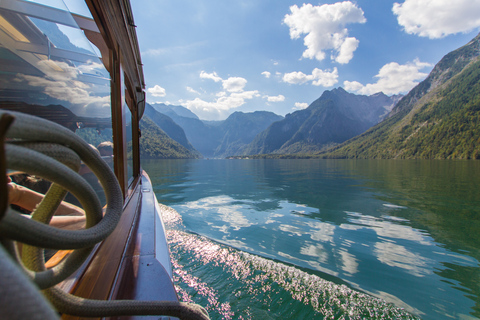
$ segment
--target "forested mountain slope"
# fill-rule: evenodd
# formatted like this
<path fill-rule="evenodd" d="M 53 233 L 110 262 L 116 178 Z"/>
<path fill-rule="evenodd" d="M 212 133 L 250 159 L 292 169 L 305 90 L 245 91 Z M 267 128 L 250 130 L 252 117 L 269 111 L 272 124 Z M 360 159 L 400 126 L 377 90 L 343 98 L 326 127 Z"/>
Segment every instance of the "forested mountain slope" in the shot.
<path fill-rule="evenodd" d="M 388 118 L 361 135 L 350 140 L 326 153 L 319 154 L 323 157 L 336 158 L 410 158 L 433 159 L 480 159 L 480 34 L 466 45 L 446 55 L 434 68 L 428 77 L 408 93 L 395 107 Z"/>
<path fill-rule="evenodd" d="M 306 109 L 287 114 L 283 120 L 274 123 L 255 138 L 245 150 L 244 155 L 275 153 L 283 154 L 290 153 L 312 153 L 343 142 L 363 132 L 383 119 L 398 100 L 398 96 L 389 97 L 380 92 L 370 96 L 352 94 L 347 92 L 342 87 L 330 91 L 326 91 Z"/>
<path fill-rule="evenodd" d="M 201 155 L 192 145 L 188 140 L 184 131 L 181 127 L 172 120 L 172 118 L 160 112 L 159 112 L 147 103 L 144 114 L 147 116 L 161 129 L 171 138 L 183 146 L 198 157 L 201 157 Z"/>
<path fill-rule="evenodd" d="M 177 142 L 172 139 L 155 124 L 148 116 L 144 115 L 140 122 L 140 127 L 142 134 L 140 138 L 140 155 L 142 159 L 189 159 L 198 158 L 197 154 L 192 152 Z"/>

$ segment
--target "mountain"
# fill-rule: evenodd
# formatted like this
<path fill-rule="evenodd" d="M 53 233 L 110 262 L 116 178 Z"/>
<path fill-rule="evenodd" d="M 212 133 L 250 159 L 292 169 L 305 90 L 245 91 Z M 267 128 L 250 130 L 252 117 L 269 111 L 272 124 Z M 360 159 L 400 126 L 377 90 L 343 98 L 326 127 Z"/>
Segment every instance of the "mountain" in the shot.
<path fill-rule="evenodd" d="M 321 155 L 325 157 L 346 158 L 411 158 L 434 159 L 480 159 L 480 34 L 464 46 L 444 56 L 431 72 L 428 77 L 414 88 L 398 102 L 386 120 L 373 127 L 361 135 Z"/>
<path fill-rule="evenodd" d="M 241 154 L 246 147 L 254 138 L 258 133 L 266 129 L 270 125 L 275 122 L 283 119 L 283 117 L 267 111 L 256 111 L 251 113 L 235 112 L 229 116 L 226 120 L 222 121 L 218 126 L 219 133 L 221 134 L 221 142 L 215 150 L 214 155 L 223 157 L 228 156 Z"/>
<path fill-rule="evenodd" d="M 197 155 L 197 157 L 201 157 L 201 155 L 191 144 L 188 140 L 183 129 L 177 124 L 172 120 L 172 118 L 160 112 L 153 108 L 150 104 L 146 103 L 145 110 L 145 115 L 147 116 L 161 129 L 172 139 L 179 143 L 192 153 Z"/>
<path fill-rule="evenodd" d="M 291 114 L 287 114 L 283 120 L 273 123 L 264 131 L 258 135 L 254 139 L 245 150 L 244 155 L 272 153 L 311 153 L 343 142 L 363 132 L 383 119 L 399 99 L 399 96 L 389 97 L 382 93 L 378 93 L 370 96 L 352 94 L 347 92 L 342 87 L 330 91 L 326 91 L 306 109 L 297 111 Z"/>
<path fill-rule="evenodd" d="M 187 149 L 179 143 L 172 139 L 164 132 L 145 114 L 140 121 L 140 127 L 142 134 L 140 138 L 140 155 L 142 159 L 187 159 L 198 158 L 197 154 Z"/>
<path fill-rule="evenodd" d="M 168 116 L 183 129 L 189 142 L 205 157 L 212 157 L 214 153 L 215 148 L 219 145 L 220 141 L 219 135 L 214 128 L 200 120 L 195 114 L 186 108 L 179 106 L 166 105 L 162 103 L 151 105 L 159 112 Z"/>
<path fill-rule="evenodd" d="M 168 105 L 167 105 L 163 103 L 156 103 L 158 104 L 153 104 L 151 105 L 155 110 L 168 116 L 172 118 L 179 117 L 191 118 L 195 119 L 199 119 L 198 116 L 188 109 L 182 106 Z"/>
<path fill-rule="evenodd" d="M 152 104 L 155 110 L 168 116 L 183 129 L 188 140 L 194 148 L 200 152 L 205 157 L 212 157 L 221 158 L 242 153 L 244 148 L 248 145 L 257 134 L 265 129 L 274 122 L 284 118 L 271 112 L 262 111 L 258 111 L 250 113 L 236 112 L 230 115 L 226 120 L 220 121 L 206 121 L 200 120 L 197 116 L 187 109 L 181 106 L 176 106 L 161 104 Z"/>

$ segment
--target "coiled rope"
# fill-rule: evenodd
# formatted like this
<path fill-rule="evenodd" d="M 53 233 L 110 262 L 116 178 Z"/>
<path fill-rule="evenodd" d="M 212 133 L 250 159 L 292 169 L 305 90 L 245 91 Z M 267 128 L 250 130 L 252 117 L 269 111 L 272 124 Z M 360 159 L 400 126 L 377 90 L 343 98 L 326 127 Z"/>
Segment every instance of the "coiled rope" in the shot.
<path fill-rule="evenodd" d="M 8 250 L 31 281 L 39 287 L 50 302 L 59 312 L 76 316 L 91 317 L 102 317 L 136 315 L 166 315 L 186 319 L 209 319 L 207 312 L 199 305 L 181 302 L 124 300 L 108 301 L 85 299 L 69 294 L 53 286 L 64 280 L 80 266 L 88 256 L 95 244 L 103 240 L 112 233 L 118 222 L 122 212 L 123 196 L 115 176 L 109 167 L 88 144 L 66 128 L 44 119 L 20 113 L 0 110 L 0 117 L 5 118 L 12 114 L 15 119 L 6 132 L 5 157 L 7 168 L 21 171 L 42 177 L 53 183 L 42 201 L 32 214 L 32 219 L 28 219 L 9 207 L 4 212 L 0 212 L 0 233 L 4 247 Z M 72 231 L 55 228 L 47 225 L 67 191 L 73 194 L 80 202 L 86 214 L 86 229 Z M 89 184 L 77 173 L 81 159 L 98 178 L 105 192 L 107 206 L 103 218 L 101 205 L 96 194 Z M 46 269 L 43 254 L 43 248 L 60 250 L 75 249 L 70 256 L 54 268 Z M 12 244 L 12 240 L 25 243 L 21 259 Z M 0 258 L 2 270 L 4 262 L 9 260 Z M 0 191 L 5 192 L 6 188 L 1 187 Z M 9 195 L 1 194 L 4 199 Z M 5 248 L 0 248 L 1 255 Z"/>

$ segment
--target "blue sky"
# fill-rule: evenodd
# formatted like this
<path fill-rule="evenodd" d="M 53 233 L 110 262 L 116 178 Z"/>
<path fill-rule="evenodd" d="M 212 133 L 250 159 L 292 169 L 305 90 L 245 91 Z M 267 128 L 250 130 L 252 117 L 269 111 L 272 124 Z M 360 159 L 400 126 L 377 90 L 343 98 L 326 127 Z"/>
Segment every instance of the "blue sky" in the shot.
<path fill-rule="evenodd" d="M 277 0 L 248 0 L 236 1 L 214 0 L 142 0 L 131 2 L 137 27 L 147 88 L 147 102 L 181 105 L 190 109 L 204 120 L 222 120 L 235 111 L 251 112 L 257 110 L 267 110 L 283 115 L 308 106 L 326 90 L 341 87 L 352 93 L 369 95 L 381 91 L 389 95 L 407 92 L 426 77 L 436 63 L 447 53 L 465 44 L 480 32 L 480 0 L 374 0 L 305 2 Z"/>

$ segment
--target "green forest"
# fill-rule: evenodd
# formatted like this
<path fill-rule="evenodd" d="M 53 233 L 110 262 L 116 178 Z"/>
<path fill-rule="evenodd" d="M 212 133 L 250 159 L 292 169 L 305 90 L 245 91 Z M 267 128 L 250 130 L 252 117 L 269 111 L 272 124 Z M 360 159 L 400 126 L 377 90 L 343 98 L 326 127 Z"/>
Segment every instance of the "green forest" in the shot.
<path fill-rule="evenodd" d="M 177 142 L 173 140 L 166 134 L 151 120 L 147 117 L 143 117 L 140 123 L 141 134 L 140 141 L 140 157 L 143 159 L 189 159 L 196 158 L 199 157 L 188 150 Z"/>
<path fill-rule="evenodd" d="M 317 155 L 323 158 L 394 158 L 407 159 L 411 158 L 422 159 L 480 159 L 480 61 L 473 62 L 461 73 L 455 77 L 441 90 L 418 110 L 412 113 L 410 121 L 405 121 L 408 110 L 402 111 L 359 136 L 326 152 Z"/>

